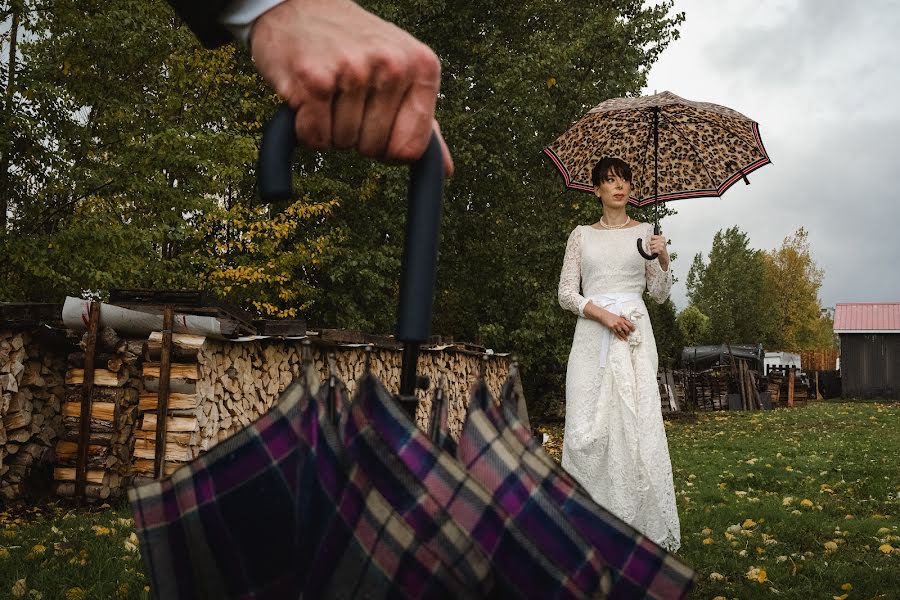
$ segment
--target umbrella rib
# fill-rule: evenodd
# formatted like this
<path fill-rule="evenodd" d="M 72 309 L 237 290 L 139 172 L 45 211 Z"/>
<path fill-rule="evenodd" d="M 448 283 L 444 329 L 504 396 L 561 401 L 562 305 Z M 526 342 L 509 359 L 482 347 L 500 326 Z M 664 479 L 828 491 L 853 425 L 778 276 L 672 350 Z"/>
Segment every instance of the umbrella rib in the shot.
<path fill-rule="evenodd" d="M 615 113 L 617 116 L 612 119 L 608 119 L 616 123 L 623 123 L 642 124 L 645 122 L 641 119 L 633 119 L 635 118 L 626 119 L 621 117 L 630 117 L 633 113 L 629 113 L 628 111 L 622 110 Z M 574 165 L 570 172 L 573 179 L 575 178 L 575 173 L 580 173 L 587 162 L 588 162 L 596 155 L 596 151 L 592 151 L 581 163 Z M 609 114 L 605 114 L 602 118 L 606 120 Z M 580 119 L 573 127 L 577 126 L 583 119 Z"/>
<path fill-rule="evenodd" d="M 674 122 L 665 117 L 665 115 L 661 110 L 660 114 L 673 129 L 691 148 L 694 152 L 702 168 L 704 169 L 711 184 L 715 186 L 715 182 L 712 175 L 707 167 L 703 158 L 694 143 L 676 126 Z M 716 186 L 714 189 L 718 189 Z"/>

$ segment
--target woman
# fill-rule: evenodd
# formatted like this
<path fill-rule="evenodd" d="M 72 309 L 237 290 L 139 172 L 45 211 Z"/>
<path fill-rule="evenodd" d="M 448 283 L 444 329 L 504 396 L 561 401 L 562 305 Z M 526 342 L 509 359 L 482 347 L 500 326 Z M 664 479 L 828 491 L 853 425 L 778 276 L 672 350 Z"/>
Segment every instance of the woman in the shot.
<path fill-rule="evenodd" d="M 670 552 L 680 547 L 680 529 L 675 500 L 671 465 L 662 417 L 657 378 L 658 359 L 654 336 L 641 295 L 645 288 L 659 304 L 666 300 L 672 283 L 665 237 L 653 235 L 652 225 L 633 221 L 625 212 L 632 187 L 630 166 L 619 158 L 602 158 L 592 171 L 593 188 L 603 207 L 603 215 L 596 224 L 576 227 L 569 236 L 559 284 L 559 305 L 579 315 L 568 363 L 566 382 L 566 412 L 562 464 L 599 503 Z M 647 262 L 636 250 L 636 239 L 644 239 L 645 248 L 659 257 Z"/>

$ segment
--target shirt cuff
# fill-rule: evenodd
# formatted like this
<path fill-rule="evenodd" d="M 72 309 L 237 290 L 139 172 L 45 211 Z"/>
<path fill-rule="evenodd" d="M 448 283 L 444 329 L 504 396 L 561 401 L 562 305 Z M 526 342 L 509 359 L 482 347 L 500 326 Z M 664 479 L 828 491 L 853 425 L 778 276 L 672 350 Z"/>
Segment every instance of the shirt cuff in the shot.
<path fill-rule="evenodd" d="M 285 1 L 286 0 L 233 0 L 219 18 L 220 22 L 231 32 L 234 37 L 245 45 L 249 45 L 249 37 L 252 26 L 256 19 L 264 13 Z"/>

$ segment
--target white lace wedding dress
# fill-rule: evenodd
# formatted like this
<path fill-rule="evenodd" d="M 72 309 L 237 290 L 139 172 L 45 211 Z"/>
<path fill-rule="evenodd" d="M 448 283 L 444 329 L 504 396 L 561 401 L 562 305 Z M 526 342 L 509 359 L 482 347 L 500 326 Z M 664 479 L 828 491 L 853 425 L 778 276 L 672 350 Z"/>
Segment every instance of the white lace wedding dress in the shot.
<path fill-rule="evenodd" d="M 658 357 L 653 332 L 641 294 L 645 287 L 656 302 L 665 302 L 672 283 L 670 271 L 663 271 L 657 260 L 647 261 L 636 250 L 636 238 L 643 238 L 646 250 L 653 225 L 642 223 L 632 227 L 606 231 L 590 226 L 577 226 L 569 236 L 559 286 L 559 302 L 562 307 L 579 315 L 568 363 L 566 382 L 566 409 L 562 466 L 578 480 L 596 501 L 666 549 L 673 551 L 680 547 L 680 528 L 675 499 L 672 471 L 663 421 L 657 379 Z M 611 335 L 608 328 L 583 316 L 583 309 L 589 300 L 615 313 L 625 315 L 636 324 L 636 329 L 625 342 Z"/>

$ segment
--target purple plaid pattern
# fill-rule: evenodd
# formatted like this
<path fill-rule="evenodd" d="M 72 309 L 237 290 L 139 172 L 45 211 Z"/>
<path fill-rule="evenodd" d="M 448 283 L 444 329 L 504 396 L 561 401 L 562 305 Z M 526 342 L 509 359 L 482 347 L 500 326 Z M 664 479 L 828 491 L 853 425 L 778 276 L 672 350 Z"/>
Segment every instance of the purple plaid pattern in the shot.
<path fill-rule="evenodd" d="M 340 417 L 345 407 L 346 390 L 332 378 L 328 387 L 323 387 L 316 396 L 317 411 L 306 411 L 301 428 L 304 437 L 310 444 L 319 481 L 333 510 L 319 512 L 324 517 L 331 512 L 311 566 L 304 592 L 305 598 L 465 598 L 474 597 L 391 507 L 382 495 L 374 489 L 368 476 L 358 465 L 349 466 L 331 417 Z"/>
<path fill-rule="evenodd" d="M 153 596 L 160 599 L 220 598 L 276 599 L 299 596 L 305 574 L 303 567 L 311 562 L 299 534 L 308 524 L 308 518 L 296 510 L 300 496 L 298 492 L 308 470 L 307 447 L 297 431 L 301 411 L 309 404 L 309 393 L 302 385 L 294 384 L 287 389 L 276 406 L 252 425 L 176 472 L 169 478 L 129 490 L 137 533 Z"/>
<path fill-rule="evenodd" d="M 512 376 L 501 393 L 504 400 L 502 408 L 493 403 L 481 408 L 491 423 L 500 433 L 508 445 L 523 456 L 523 463 L 555 501 L 572 524 L 595 546 L 611 572 L 612 583 L 608 598 L 615 599 L 646 598 L 656 600 L 685 598 L 692 588 L 696 576 L 693 570 L 613 514 L 596 503 L 570 475 L 536 443 L 529 430 L 508 407 L 515 405 L 507 396 L 519 393 Z"/>
<path fill-rule="evenodd" d="M 168 478 L 129 491 L 136 526 L 153 596 L 160 599 L 227 598 L 278 600 L 285 598 L 466 598 L 466 591 L 432 552 L 417 541 L 413 533 L 357 470 L 347 477 L 337 437 L 329 426 L 322 400 L 312 400 L 308 389 L 295 383 L 282 394 L 278 404 L 259 420 Z"/>
<path fill-rule="evenodd" d="M 546 548 L 556 546 L 555 542 L 548 539 L 550 533 L 535 525 L 533 538 L 524 532 L 521 525 L 492 500 L 491 494 L 451 456 L 437 448 L 425 434 L 419 431 L 398 406 L 391 400 L 381 384 L 370 375 L 360 381 L 360 395 L 351 412 L 351 418 L 360 425 L 359 433 L 371 440 L 377 435 L 385 445 L 385 452 L 357 453 L 365 445 L 352 443 L 348 447 L 351 457 L 365 468 L 367 473 L 379 468 L 379 475 L 372 478 L 397 510 L 418 516 L 424 513 L 440 525 L 446 517 L 431 508 L 437 506 L 464 529 L 490 560 L 496 577 L 496 586 L 491 597 L 508 598 L 582 598 L 588 595 L 554 560 L 549 559 Z M 383 461 L 383 456 L 394 456 L 399 460 L 390 464 Z M 394 481 L 388 479 L 393 472 Z"/>
<path fill-rule="evenodd" d="M 540 482 L 525 468 L 523 460 L 527 458 L 527 452 L 512 452 L 484 413 L 484 408 L 493 402 L 484 382 L 479 382 L 473 391 L 458 447 L 459 459 L 493 496 L 493 502 L 503 508 L 530 538 L 539 541 L 539 546 L 547 558 L 555 562 L 579 587 L 586 597 L 594 597 L 608 593 L 611 581 L 609 573 L 594 546 L 585 540 L 562 513 L 559 507 L 541 486 Z"/>

